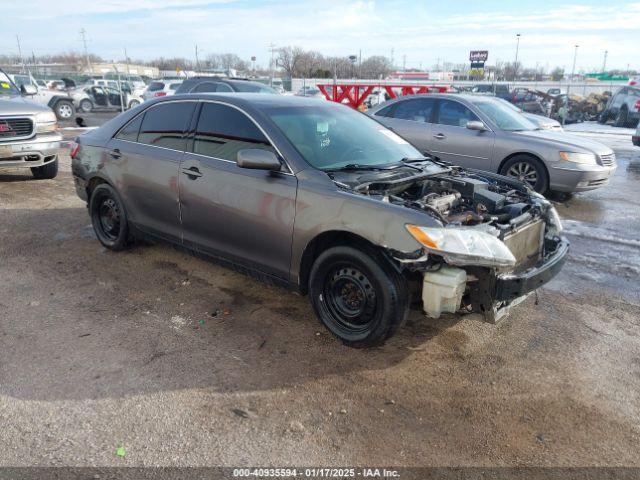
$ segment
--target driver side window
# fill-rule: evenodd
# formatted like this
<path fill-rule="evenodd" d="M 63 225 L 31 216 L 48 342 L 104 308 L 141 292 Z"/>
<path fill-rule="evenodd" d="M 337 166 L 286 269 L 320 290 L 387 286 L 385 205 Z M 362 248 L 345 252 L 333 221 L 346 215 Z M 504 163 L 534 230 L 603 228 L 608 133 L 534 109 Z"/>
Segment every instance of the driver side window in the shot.
<path fill-rule="evenodd" d="M 467 121 L 472 121 L 479 120 L 475 114 L 465 106 L 458 102 L 450 100 L 441 100 L 440 103 L 437 123 L 443 125 L 447 125 L 459 127 L 466 127 Z"/>

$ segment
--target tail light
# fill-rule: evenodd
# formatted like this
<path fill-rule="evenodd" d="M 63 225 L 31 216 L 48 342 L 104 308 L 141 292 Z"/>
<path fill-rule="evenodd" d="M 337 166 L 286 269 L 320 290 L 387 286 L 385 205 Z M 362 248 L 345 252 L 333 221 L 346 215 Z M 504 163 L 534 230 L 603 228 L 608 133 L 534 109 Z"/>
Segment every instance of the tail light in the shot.
<path fill-rule="evenodd" d="M 75 159 L 79 153 L 80 151 L 81 146 L 79 143 L 73 142 L 72 142 L 70 146 L 70 157 L 73 159 Z"/>
<path fill-rule="evenodd" d="M 640 100 L 638 100 L 635 104 L 635 106 L 634 106 L 637 111 L 640 111 Z"/>
<path fill-rule="evenodd" d="M 163 91 L 159 91 L 155 93 L 154 92 L 154 97 L 162 97 L 167 95 L 167 93 Z"/>

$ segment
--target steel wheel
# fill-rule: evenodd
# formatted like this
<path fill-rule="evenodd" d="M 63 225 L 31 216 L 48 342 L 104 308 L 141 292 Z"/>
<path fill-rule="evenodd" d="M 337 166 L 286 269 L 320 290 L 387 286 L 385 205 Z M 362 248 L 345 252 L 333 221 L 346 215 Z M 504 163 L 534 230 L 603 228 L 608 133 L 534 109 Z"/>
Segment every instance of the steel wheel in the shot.
<path fill-rule="evenodd" d="M 107 238 L 111 240 L 116 240 L 120 233 L 120 212 L 117 203 L 111 198 L 104 198 L 99 206 L 99 210 L 98 211 L 100 224 L 102 231 Z"/>
<path fill-rule="evenodd" d="M 528 162 L 523 162 L 514 163 L 507 171 L 507 176 L 513 177 L 517 179 L 522 182 L 525 182 L 534 189 L 538 181 L 538 173 L 535 167 Z"/>
<path fill-rule="evenodd" d="M 323 293 L 329 313 L 340 326 L 353 333 L 367 330 L 375 315 L 377 302 L 375 290 L 367 277 L 359 270 L 352 265 L 346 264 L 334 269 L 326 278 Z"/>

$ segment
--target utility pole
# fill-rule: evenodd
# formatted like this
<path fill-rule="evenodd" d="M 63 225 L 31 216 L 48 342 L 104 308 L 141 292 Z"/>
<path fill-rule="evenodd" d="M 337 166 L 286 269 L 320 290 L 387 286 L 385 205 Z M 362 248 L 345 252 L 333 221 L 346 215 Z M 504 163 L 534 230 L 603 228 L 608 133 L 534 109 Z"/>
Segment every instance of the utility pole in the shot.
<path fill-rule="evenodd" d="M 86 64 L 90 74 L 92 74 L 92 68 L 88 52 L 86 38 L 86 31 L 84 27 L 80 30 L 80 34 L 82 39 L 84 50 Z"/>
<path fill-rule="evenodd" d="M 124 49 L 125 60 L 127 75 L 127 80 L 130 80 L 130 75 L 129 60 L 129 56 L 128 58 L 126 47 Z"/>
<path fill-rule="evenodd" d="M 406 54 L 403 54 L 402 59 L 403 57 L 403 72 L 406 71 Z"/>
<path fill-rule="evenodd" d="M 24 61 L 22 56 L 21 47 L 19 36 L 20 35 L 16 35 L 17 44 L 19 57 L 20 62 L 21 66 L 21 73 L 24 73 L 25 69 Z"/>
<path fill-rule="evenodd" d="M 273 86 L 273 81 L 275 73 L 275 68 L 274 57 L 275 49 L 276 45 L 271 42 L 268 47 L 269 47 L 271 55 L 270 66 L 271 73 L 270 74 L 270 86 Z"/>
<path fill-rule="evenodd" d="M 196 43 L 195 47 L 195 51 L 196 67 L 197 71 L 200 72 L 200 68 L 198 52 L 198 47 Z"/>
<path fill-rule="evenodd" d="M 516 35 L 517 39 L 517 43 L 516 48 L 514 66 L 513 81 L 516 81 L 517 77 L 518 62 L 519 44 L 521 34 L 517 33 Z"/>
<path fill-rule="evenodd" d="M 570 80 L 567 85 L 567 98 L 565 106 L 564 104 L 565 109 L 565 113 L 562 118 L 562 123 L 564 126 L 565 122 L 565 119 L 568 113 L 570 88 L 574 80 L 575 70 L 577 55 L 578 45 L 575 45 L 573 63 Z"/>
<path fill-rule="evenodd" d="M 602 73 L 605 73 L 606 69 L 606 65 L 607 61 L 608 52 L 609 51 L 605 50 L 604 55 L 604 57 L 602 69 Z"/>

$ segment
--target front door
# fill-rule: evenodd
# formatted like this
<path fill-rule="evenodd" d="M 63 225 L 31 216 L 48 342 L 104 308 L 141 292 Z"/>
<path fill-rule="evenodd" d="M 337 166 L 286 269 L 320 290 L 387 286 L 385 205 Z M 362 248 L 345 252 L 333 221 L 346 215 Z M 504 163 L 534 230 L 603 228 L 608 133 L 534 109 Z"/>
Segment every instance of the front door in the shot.
<path fill-rule="evenodd" d="M 297 187 L 297 178 L 286 171 L 285 165 L 282 173 L 246 169 L 236 166 L 236 155 L 239 150 L 249 148 L 275 150 L 263 133 L 249 117 L 236 108 L 226 104 L 214 102 L 203 102 L 201 108 L 194 138 L 180 165 L 179 185 L 184 244 L 193 248 L 201 249 L 210 254 L 226 258 L 283 279 L 288 279 L 289 273 Z"/>
<path fill-rule="evenodd" d="M 468 107 L 456 100 L 440 99 L 437 106 L 436 122 L 432 125 L 431 138 L 432 145 L 431 152 L 435 156 L 454 165 L 483 170 L 491 170 L 491 159 L 496 135 L 490 131 L 477 131 L 466 128 L 467 122 L 480 120 Z"/>
<path fill-rule="evenodd" d="M 430 152 L 432 146 L 431 137 L 432 125 L 431 123 L 435 102 L 434 98 L 420 97 L 400 101 L 392 105 L 386 114 L 381 119 L 383 124 L 394 131 L 416 147 L 420 151 L 426 155 Z"/>

